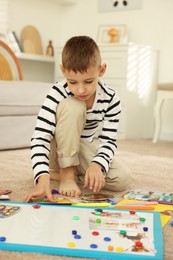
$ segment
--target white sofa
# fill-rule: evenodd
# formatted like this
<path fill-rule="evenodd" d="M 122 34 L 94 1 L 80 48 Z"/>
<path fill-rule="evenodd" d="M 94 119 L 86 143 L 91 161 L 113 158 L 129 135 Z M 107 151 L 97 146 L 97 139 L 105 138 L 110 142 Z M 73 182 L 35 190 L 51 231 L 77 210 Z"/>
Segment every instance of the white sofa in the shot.
<path fill-rule="evenodd" d="M 35 127 L 37 115 L 42 104 L 52 85 L 51 83 L 40 82 L 18 81 L 12 81 L 0 80 L 0 150 L 13 149 L 30 147 L 30 141 Z"/>

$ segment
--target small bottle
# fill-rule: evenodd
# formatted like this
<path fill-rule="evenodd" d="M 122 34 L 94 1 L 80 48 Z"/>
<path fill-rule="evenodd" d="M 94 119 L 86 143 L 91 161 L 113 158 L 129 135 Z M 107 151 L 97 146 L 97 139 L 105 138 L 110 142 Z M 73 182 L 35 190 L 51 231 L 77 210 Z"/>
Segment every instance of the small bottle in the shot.
<path fill-rule="evenodd" d="M 46 49 L 46 55 L 49 56 L 54 56 L 54 50 L 51 39 L 48 43 L 48 45 Z"/>

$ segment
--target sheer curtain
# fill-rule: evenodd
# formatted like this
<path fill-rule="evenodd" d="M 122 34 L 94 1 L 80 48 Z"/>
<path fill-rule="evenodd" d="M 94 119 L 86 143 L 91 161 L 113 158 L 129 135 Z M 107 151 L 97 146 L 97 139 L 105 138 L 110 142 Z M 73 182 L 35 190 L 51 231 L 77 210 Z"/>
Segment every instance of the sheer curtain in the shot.
<path fill-rule="evenodd" d="M 8 0 L 0 0 L 0 34 L 5 34 L 7 32 L 8 26 Z"/>

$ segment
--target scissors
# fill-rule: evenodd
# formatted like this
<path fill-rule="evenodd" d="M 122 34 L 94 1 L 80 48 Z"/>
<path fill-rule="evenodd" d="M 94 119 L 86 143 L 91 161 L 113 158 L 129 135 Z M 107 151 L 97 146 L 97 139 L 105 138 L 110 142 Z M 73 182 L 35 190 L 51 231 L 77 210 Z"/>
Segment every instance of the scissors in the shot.
<path fill-rule="evenodd" d="M 2 204 L 0 204 L 0 211 L 1 213 L 4 209 L 5 211 L 6 206 Z"/>

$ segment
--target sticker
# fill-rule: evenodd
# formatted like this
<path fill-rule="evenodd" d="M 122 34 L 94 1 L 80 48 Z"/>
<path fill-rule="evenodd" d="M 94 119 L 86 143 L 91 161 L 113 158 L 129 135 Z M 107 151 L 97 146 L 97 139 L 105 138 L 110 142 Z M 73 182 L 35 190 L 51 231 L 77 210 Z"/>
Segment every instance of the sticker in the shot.
<path fill-rule="evenodd" d="M 13 215 L 18 212 L 21 208 L 18 206 L 8 206 L 8 205 L 6 206 L 2 204 L 0 204 L 0 218 L 4 218 L 9 217 Z"/>
<path fill-rule="evenodd" d="M 111 194 L 94 193 L 89 193 L 91 194 L 84 194 L 82 197 L 83 200 L 90 201 L 104 201 L 108 199 L 114 198 L 115 197 Z"/>

